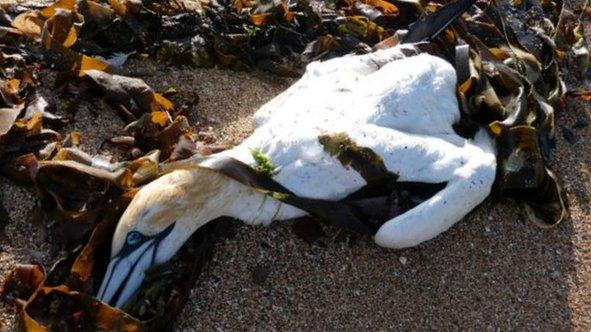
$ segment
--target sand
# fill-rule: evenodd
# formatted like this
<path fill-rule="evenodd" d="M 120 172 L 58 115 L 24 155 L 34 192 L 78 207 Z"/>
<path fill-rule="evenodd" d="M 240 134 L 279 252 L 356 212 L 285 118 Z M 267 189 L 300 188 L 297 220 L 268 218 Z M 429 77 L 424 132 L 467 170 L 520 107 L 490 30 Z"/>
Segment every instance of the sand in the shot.
<path fill-rule="evenodd" d="M 591 232 L 589 210 L 591 152 L 589 146 L 589 128 L 575 132 L 580 139 L 572 146 L 559 135 L 556 155 L 552 165 L 565 180 L 573 217 L 555 229 L 543 230 L 527 221 L 519 207 L 510 202 L 489 200 L 445 234 L 416 248 L 400 251 L 381 249 L 364 236 L 354 241 L 338 237 L 336 229 L 327 229 L 329 236 L 310 246 L 293 234 L 288 223 L 275 224 L 267 228 L 241 227 L 237 237 L 217 246 L 215 258 L 192 292 L 190 301 L 177 321 L 177 330 L 260 330 L 279 329 L 300 330 L 413 329 L 476 330 L 520 329 L 588 331 L 591 327 Z M 569 128 L 580 119 L 591 120 L 588 106 L 557 115 L 557 125 Z"/>
<path fill-rule="evenodd" d="M 591 324 L 591 128 L 574 129 L 573 125 L 581 121 L 591 122 L 591 107 L 569 99 L 568 111 L 556 113 L 557 147 L 550 166 L 563 178 L 571 207 L 571 217 L 556 228 L 544 230 L 527 221 L 522 210 L 513 202 L 491 198 L 446 233 L 416 248 L 399 251 L 380 248 L 368 237 L 349 237 L 332 228 L 325 228 L 327 236 L 310 245 L 294 234 L 290 222 L 275 223 L 268 227 L 238 226 L 236 236 L 217 245 L 213 259 L 191 292 L 190 299 L 173 325 L 177 331 L 218 330 L 341 330 L 373 329 L 504 330 L 509 329 L 590 331 Z M 232 145 L 242 141 L 252 130 L 250 118 L 257 108 L 288 86 L 291 81 L 260 73 L 246 73 L 208 69 L 183 69 L 160 68 L 152 75 L 143 78 L 155 89 L 161 91 L 172 85 L 177 88 L 196 89 L 201 101 L 189 117 L 198 130 L 214 132 L 216 143 Z M 4 236 L 0 236 L 0 281 L 4 278 L 13 263 L 32 261 L 48 262 L 51 250 L 46 243 L 42 225 L 30 224 L 29 216 L 35 208 L 36 200 L 33 191 L 0 178 L 0 196 L 10 215 Z M 100 103 L 92 105 L 81 103 L 77 120 L 66 129 L 82 131 L 85 151 L 98 154 L 102 141 L 122 131 L 123 124 L 109 107 Z M 0 306 L 0 330 L 10 331 L 16 329 L 14 313 L 5 306 Z M 572 144 L 566 141 L 561 133 L 562 126 L 572 131 L 578 140 Z M 43 86 L 42 95 L 51 94 L 51 86 Z M 58 99 L 58 106 L 65 102 Z"/>
<path fill-rule="evenodd" d="M 588 331 L 591 327 L 591 220 L 589 216 L 591 188 L 591 128 L 573 129 L 575 123 L 582 120 L 591 123 L 590 105 L 570 105 L 568 112 L 557 113 L 557 127 L 569 127 L 576 135 L 578 141 L 570 145 L 558 132 L 556 154 L 550 164 L 564 180 L 571 207 L 571 218 L 556 228 L 545 231 L 528 222 L 519 207 L 512 202 L 490 199 L 445 234 L 416 248 L 400 251 L 389 250 L 377 247 L 369 237 L 346 238 L 336 229 L 326 228 L 328 236 L 310 245 L 294 234 L 288 222 L 273 224 L 269 227 L 239 226 L 237 236 L 218 245 L 211 263 L 192 290 L 189 302 L 175 323 L 176 330 L 257 330 L 261 329 L 320 330 L 388 329 L 392 328 L 411 329 L 548 329 Z M 235 145 L 251 133 L 250 117 L 258 107 L 289 85 L 290 81 L 261 74 L 201 69 L 188 70 L 166 69 L 144 79 L 158 91 L 174 83 L 175 87 L 196 89 L 202 99 L 191 117 L 196 127 L 217 133 L 216 142 Z M 43 227 L 26 221 L 37 202 L 31 190 L 0 179 L 2 201 L 12 217 L 0 242 L 0 273 L 4 276 L 14 262 L 47 261 L 49 249 L 44 240 Z M 85 151 L 97 153 L 103 140 L 121 131 L 123 124 L 109 107 L 100 104 L 96 110 L 81 104 L 77 122 L 68 127 L 83 132 Z M 0 323 L 6 331 L 14 328 L 14 316 L 3 306 L 0 311 Z"/>

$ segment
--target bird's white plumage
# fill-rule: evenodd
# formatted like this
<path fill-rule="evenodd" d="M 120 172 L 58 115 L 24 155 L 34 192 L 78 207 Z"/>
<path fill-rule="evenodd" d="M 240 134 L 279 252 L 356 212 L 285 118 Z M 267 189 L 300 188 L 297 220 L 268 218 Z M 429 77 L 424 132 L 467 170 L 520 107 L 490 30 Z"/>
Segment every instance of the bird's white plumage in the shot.
<path fill-rule="evenodd" d="M 111 261 L 99 292 L 99 299 L 121 306 L 140 285 L 149 264 L 160 264 L 170 259 L 194 231 L 206 223 L 221 216 L 234 217 L 250 224 L 268 224 L 272 221 L 304 216 L 304 211 L 280 202 L 259 191 L 206 168 L 220 157 L 232 157 L 255 167 L 252 150 L 262 151 L 280 171 L 273 178 L 299 196 L 329 200 L 341 199 L 365 186 L 366 182 L 355 170 L 342 165 L 338 158 L 325 150 L 319 139 L 321 135 L 344 134 L 358 146 L 368 148 L 381 157 L 387 169 L 399 175 L 399 180 L 428 183 L 448 183 L 443 190 L 411 210 L 383 224 L 373 238 L 379 245 L 394 248 L 413 246 L 434 237 L 453 225 L 487 197 L 494 181 L 496 166 L 495 150 L 492 140 L 483 129 L 471 141 L 456 135 L 451 126 L 460 119 L 456 95 L 456 75 L 453 67 L 442 59 L 426 54 L 406 56 L 417 52 L 411 44 L 360 56 L 351 56 L 309 64 L 304 76 L 290 88 L 259 109 L 254 118 L 255 132 L 239 146 L 208 158 L 184 162 L 189 167 L 176 169 L 143 187 L 122 215 L 113 237 Z M 147 236 L 151 244 L 167 227 L 172 227 L 151 251 L 142 252 L 143 246 L 129 253 L 123 249 L 127 236 L 132 230 Z"/>
<path fill-rule="evenodd" d="M 382 157 L 387 169 L 399 175 L 399 180 L 429 183 L 449 182 L 448 186 L 439 194 L 411 211 L 385 224 L 376 235 L 377 244 L 389 247 L 404 247 L 414 245 L 433 237 L 450 227 L 488 196 L 495 176 L 496 160 L 492 141 L 483 130 L 475 140 L 466 140 L 455 133 L 452 126 L 460 117 L 456 94 L 456 74 L 452 66 L 442 59 L 426 54 L 404 57 L 401 46 L 363 56 L 353 56 L 309 64 L 304 76 L 290 88 L 262 107 L 254 116 L 255 132 L 239 146 L 222 153 L 254 166 L 251 150 L 255 149 L 265 154 L 280 171 L 274 179 L 300 196 L 333 200 L 341 199 L 363 187 L 367 183 L 355 170 L 343 166 L 336 157 L 325 151 L 318 138 L 324 134 L 346 133 L 357 145 L 369 148 Z M 304 212 L 290 207 L 282 207 L 283 213 L 279 219 L 301 216 Z M 255 223 L 269 224 L 272 213 L 264 213 Z"/>

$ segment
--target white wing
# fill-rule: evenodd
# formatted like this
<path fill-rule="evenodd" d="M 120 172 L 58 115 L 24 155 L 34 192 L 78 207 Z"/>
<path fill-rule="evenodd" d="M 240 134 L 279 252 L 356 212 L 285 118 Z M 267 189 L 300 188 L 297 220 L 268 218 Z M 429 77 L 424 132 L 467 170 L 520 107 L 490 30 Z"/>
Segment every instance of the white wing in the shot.
<path fill-rule="evenodd" d="M 280 171 L 274 179 L 300 196 L 314 198 L 334 200 L 343 198 L 366 185 L 365 180 L 354 170 L 343 166 L 337 158 L 329 154 L 319 142 L 319 135 L 344 133 L 359 146 L 369 148 L 382 158 L 388 170 L 399 175 L 399 180 L 428 183 L 449 183 L 443 190 L 430 199 L 404 214 L 385 223 L 376 234 L 376 242 L 382 246 L 399 248 L 414 245 L 431 238 L 450 227 L 489 195 L 495 175 L 496 163 L 494 146 L 489 136 L 482 130 L 476 140 L 467 140 L 455 134 L 452 126 L 460 117 L 455 93 L 456 79 L 454 68 L 442 59 L 426 54 L 404 58 L 400 47 L 363 56 L 349 57 L 310 64 L 304 77 L 283 93 L 261 108 L 255 116 L 256 129 L 253 135 L 236 148 L 223 153 L 251 165 L 256 165 L 250 152 L 254 149 L 264 153 Z M 301 215 L 301 211 L 287 208 L 282 210 L 277 219 Z M 267 203 L 263 208 L 269 217 L 279 202 Z"/>
<path fill-rule="evenodd" d="M 257 114 L 258 126 L 253 135 L 242 144 L 229 152 L 233 157 L 249 164 L 254 164 L 251 154 L 252 149 L 261 151 L 281 170 L 275 179 L 299 195 L 316 198 L 333 199 L 343 198 L 367 184 L 356 171 L 343 167 L 338 159 L 326 152 L 318 140 L 319 135 L 344 132 L 358 145 L 370 148 L 383 158 L 389 170 L 398 174 L 401 181 L 441 182 L 449 180 L 453 171 L 464 163 L 468 154 L 464 151 L 470 144 L 453 132 L 452 124 L 460 118 L 455 93 L 455 73 L 451 65 L 439 58 L 424 54 L 387 63 L 385 59 L 398 59 L 402 57 L 398 48 L 367 56 L 347 57 L 310 65 L 305 76 L 293 86 L 261 109 Z"/>

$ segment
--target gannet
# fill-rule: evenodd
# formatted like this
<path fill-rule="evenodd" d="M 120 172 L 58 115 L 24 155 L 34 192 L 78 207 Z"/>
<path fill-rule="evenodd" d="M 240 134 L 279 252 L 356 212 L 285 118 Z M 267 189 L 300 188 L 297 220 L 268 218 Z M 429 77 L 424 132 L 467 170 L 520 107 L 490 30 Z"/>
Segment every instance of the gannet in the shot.
<path fill-rule="evenodd" d="M 392 48 L 364 55 L 348 56 L 309 64 L 302 78 L 285 91 L 261 107 L 254 116 L 255 131 L 243 143 L 231 149 L 196 162 L 199 167 L 175 170 L 142 187 L 119 220 L 112 240 L 111 259 L 98 293 L 99 300 L 121 307 L 140 286 L 147 268 L 168 261 L 194 232 L 207 223 L 221 216 L 236 218 L 252 225 L 269 225 L 274 219 L 279 221 L 304 216 L 305 212 L 208 168 L 218 158 L 230 157 L 254 167 L 253 150 L 262 152 L 278 170 L 272 178 L 301 197 L 338 201 L 365 186 L 366 182 L 359 173 L 341 162 L 323 146 L 319 138 L 328 135 L 344 134 L 357 145 L 368 148 L 381 157 L 387 169 L 398 176 L 398 180 L 426 183 L 447 183 L 441 191 L 409 211 L 386 222 L 378 229 L 373 238 L 378 245 L 389 248 L 407 248 L 429 240 L 448 229 L 484 200 L 490 193 L 496 174 L 496 151 L 494 141 L 482 127 L 471 140 L 455 134 L 452 126 L 461 119 L 456 94 L 456 73 L 452 65 L 440 58 L 429 54 L 420 54 L 412 44 L 403 44 Z"/>

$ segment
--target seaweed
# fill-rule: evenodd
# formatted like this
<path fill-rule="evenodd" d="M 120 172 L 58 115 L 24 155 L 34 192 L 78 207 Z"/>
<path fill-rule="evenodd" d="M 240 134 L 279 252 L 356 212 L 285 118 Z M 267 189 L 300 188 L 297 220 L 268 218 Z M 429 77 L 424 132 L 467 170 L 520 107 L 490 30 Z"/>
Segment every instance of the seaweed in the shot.
<path fill-rule="evenodd" d="M 174 101 L 175 91 L 156 92 L 140 79 L 122 76 L 121 64 L 130 59 L 146 62 L 147 57 L 170 65 L 229 68 L 235 70 L 262 69 L 282 76 L 300 76 L 308 62 L 391 47 L 403 41 L 429 40 L 417 45 L 419 49 L 456 63 L 458 68 L 458 98 L 463 121 L 456 127 L 469 137 L 477 126 L 485 126 L 495 138 L 500 151 L 494 194 L 521 202 L 530 220 L 543 227 L 553 226 L 568 218 L 568 205 L 558 177 L 549 168 L 555 132 L 554 111 L 564 109 L 566 91 L 559 70 L 567 65 L 577 77 L 586 75 L 589 66 L 581 25 L 577 16 L 562 9 L 562 1 L 541 1 L 542 10 L 556 28 L 540 25 L 531 30 L 506 17 L 506 4 L 498 1 L 459 1 L 447 6 L 445 1 L 344 0 L 340 1 L 210 1 L 60 0 L 47 7 L 8 6 L 0 12 L 0 174 L 25 185 L 35 185 L 44 214 L 51 218 L 49 240 L 63 247 L 65 253 L 48 270 L 36 264 L 17 266 L 0 291 L 2 300 L 14 303 L 20 310 L 24 330 L 158 330 L 167 324 L 185 303 L 190 286 L 207 260 L 213 243 L 232 228 L 227 222 L 198 231 L 172 262 L 150 271 L 140 291 L 124 308 L 127 313 L 93 299 L 99 278 L 107 263 L 111 235 L 119 217 L 138 188 L 171 169 L 183 166 L 184 159 L 225 149 L 199 140 L 183 113 L 199 100 L 191 91 L 191 102 L 181 108 Z M 212 169 L 306 211 L 318 220 L 360 233 L 373 234 L 380 224 L 420 203 L 446 184 L 421 185 L 397 182 L 397 175 L 387 171 L 380 157 L 343 134 L 319 136 L 319 142 L 345 166 L 357 170 L 370 185 L 338 202 L 301 198 L 271 179 L 277 170 L 259 150 L 252 152 L 258 166 L 256 170 L 235 160 L 221 159 Z M 127 125 L 127 135 L 109 139 L 110 144 L 128 152 L 122 162 L 91 156 L 80 149 L 80 134 L 72 133 L 65 138 L 53 129 L 64 127 L 71 120 L 55 115 L 53 106 L 37 93 L 40 68 L 50 68 L 59 72 L 61 85 L 56 88 L 75 101 L 81 98 L 100 98 L 108 101 Z M 308 228 L 313 231 L 295 230 L 313 243 L 324 231 L 313 221 Z M 588 89 L 574 89 L 567 96 L 585 101 L 590 99 Z M 449 8 L 461 8 L 466 13 L 448 15 Z M 8 221 L 0 206 L 0 228 Z M 517 14 L 525 2 L 513 1 Z"/>

